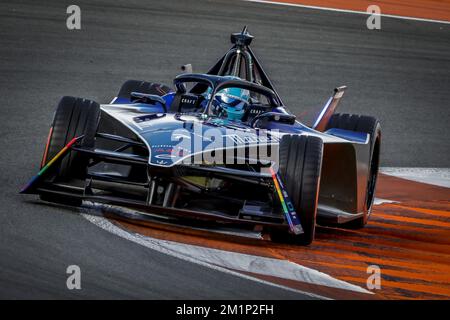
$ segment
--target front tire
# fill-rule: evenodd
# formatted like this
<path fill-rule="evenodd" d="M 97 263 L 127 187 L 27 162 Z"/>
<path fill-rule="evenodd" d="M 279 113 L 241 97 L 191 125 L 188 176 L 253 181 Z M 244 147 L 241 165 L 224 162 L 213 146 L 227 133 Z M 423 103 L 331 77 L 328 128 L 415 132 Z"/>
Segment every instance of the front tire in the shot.
<path fill-rule="evenodd" d="M 90 148 L 94 147 L 95 137 L 99 121 L 100 113 L 100 108 L 99 104 L 93 101 L 85 99 L 66 96 L 60 100 L 55 113 L 47 145 L 43 156 L 42 167 L 46 164 L 74 138 L 84 135 L 79 145 L 86 148 Z M 53 181 L 58 182 L 73 179 L 85 179 L 87 172 L 87 168 L 89 159 L 75 151 L 71 151 L 53 168 L 54 172 Z M 64 197 L 47 194 L 39 197 L 45 201 L 65 203 L 72 205 L 81 204 L 81 200 L 70 199 L 70 201 Z"/>
<path fill-rule="evenodd" d="M 312 136 L 308 136 L 284 135 L 280 142 L 279 151 L 279 172 L 296 211 L 299 217 L 304 233 L 300 235 L 294 235 L 278 229 L 271 230 L 271 237 L 273 241 L 292 242 L 303 245 L 308 245 L 314 240 L 316 223 L 316 219 L 322 162 L 323 150 L 323 143 L 322 139 Z"/>

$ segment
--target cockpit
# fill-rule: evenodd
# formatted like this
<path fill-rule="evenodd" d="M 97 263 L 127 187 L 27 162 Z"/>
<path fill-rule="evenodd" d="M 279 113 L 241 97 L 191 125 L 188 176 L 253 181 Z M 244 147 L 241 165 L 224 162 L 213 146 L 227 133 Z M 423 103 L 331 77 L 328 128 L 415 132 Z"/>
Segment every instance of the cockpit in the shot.
<path fill-rule="evenodd" d="M 177 90 L 174 98 L 171 104 L 169 112 L 189 114 L 202 114 L 208 117 L 213 117 L 229 121 L 249 123 L 256 117 L 264 113 L 275 111 L 282 106 L 277 101 L 274 91 L 257 84 L 232 76 L 219 76 L 203 74 L 181 74 L 174 81 Z"/>

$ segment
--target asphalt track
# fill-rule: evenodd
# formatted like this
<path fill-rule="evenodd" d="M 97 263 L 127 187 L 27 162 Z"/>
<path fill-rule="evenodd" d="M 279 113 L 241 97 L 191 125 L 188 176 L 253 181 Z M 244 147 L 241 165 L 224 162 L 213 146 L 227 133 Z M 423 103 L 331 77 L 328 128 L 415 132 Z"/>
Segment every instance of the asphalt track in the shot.
<path fill-rule="evenodd" d="M 111 220 L 131 234 L 137 233 L 151 239 L 159 245 L 156 250 L 169 247 L 174 251 L 184 252 L 201 261 L 206 260 L 257 278 L 325 297 L 336 299 L 450 299 L 450 189 L 406 180 L 381 174 L 377 191 L 378 195 L 370 221 L 364 229 L 356 230 L 336 227 L 318 226 L 313 246 L 301 247 L 271 242 L 267 237 L 257 238 L 237 233 L 231 236 L 216 228 L 187 228 L 183 225 L 165 224 L 149 220 L 136 222 L 136 219 L 117 219 Z M 366 290 L 368 271 L 375 266 L 379 267 L 381 272 L 380 289 Z M 102 227 L 93 217 L 88 219 Z M 174 241 L 170 246 L 162 241 Z M 301 267 L 311 268 L 305 271 Z M 213 249 L 221 251 L 207 251 Z M 252 255 L 248 257 L 241 254 Z M 251 263 L 244 262 L 249 259 Z"/>
<path fill-rule="evenodd" d="M 105 1 L 77 1 L 82 10 L 82 31 L 68 31 L 65 24 L 67 3 L 59 1 L 19 1 L 14 3 L 0 2 L 0 94 L 2 101 L 0 120 L 0 190 L 1 198 L 0 221 L 0 298 L 239 298 L 308 298 L 303 295 L 219 272 L 152 251 L 99 229 L 80 216 L 77 211 L 38 203 L 31 197 L 18 196 L 17 191 L 37 171 L 45 138 L 55 105 L 62 95 L 82 96 L 101 102 L 109 101 L 126 79 L 143 79 L 170 83 L 182 64 L 192 63 L 196 71 L 205 71 L 229 46 L 228 35 L 247 25 L 256 38 L 253 47 L 288 106 L 306 122 L 310 122 L 335 86 L 345 84 L 349 87 L 340 111 L 375 115 L 381 119 L 383 127 L 383 166 L 411 166 L 450 167 L 448 92 L 450 85 L 450 31 L 448 25 L 383 18 L 381 31 L 368 31 L 365 26 L 365 16 L 233 1 L 167 1 L 161 2 L 115 1 L 110 5 Z M 82 291 L 66 290 L 66 267 L 74 263 L 82 268 Z"/>

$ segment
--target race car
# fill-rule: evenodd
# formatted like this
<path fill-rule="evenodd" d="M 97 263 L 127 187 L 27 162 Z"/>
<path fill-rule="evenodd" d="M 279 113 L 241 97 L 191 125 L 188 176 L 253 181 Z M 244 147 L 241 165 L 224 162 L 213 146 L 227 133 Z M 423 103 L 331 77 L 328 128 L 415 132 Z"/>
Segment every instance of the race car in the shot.
<path fill-rule="evenodd" d="M 133 208 L 143 215 L 157 214 L 181 221 L 204 221 L 260 230 L 274 241 L 283 241 L 306 245 L 313 241 L 317 224 L 341 224 L 346 227 L 361 228 L 367 223 L 373 204 L 379 165 L 381 130 L 379 121 L 375 117 L 334 113 L 347 87 L 337 87 L 311 126 L 304 125 L 285 105 L 250 47 L 253 38 L 245 27 L 242 32 L 231 34 L 232 47 L 204 74 L 184 72 L 174 79 L 174 88 L 159 83 L 131 80 L 126 81 L 110 104 L 101 104 L 87 99 L 64 96 L 58 104 L 46 143 L 39 173 L 22 189 L 21 193 L 38 194 L 42 200 L 81 207 L 83 200 Z M 189 64 L 183 69 L 192 69 Z"/>

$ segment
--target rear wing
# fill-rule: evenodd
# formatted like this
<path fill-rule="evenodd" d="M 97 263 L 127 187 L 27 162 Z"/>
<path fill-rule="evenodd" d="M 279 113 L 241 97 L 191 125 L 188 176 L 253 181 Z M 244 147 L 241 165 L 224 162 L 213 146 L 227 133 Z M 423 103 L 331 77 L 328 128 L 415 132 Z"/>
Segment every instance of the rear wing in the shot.
<path fill-rule="evenodd" d="M 334 113 L 347 87 L 346 86 L 342 86 L 334 89 L 334 93 L 332 97 L 330 97 L 326 104 L 312 126 L 313 129 L 321 132 L 325 131 L 331 117 Z"/>

